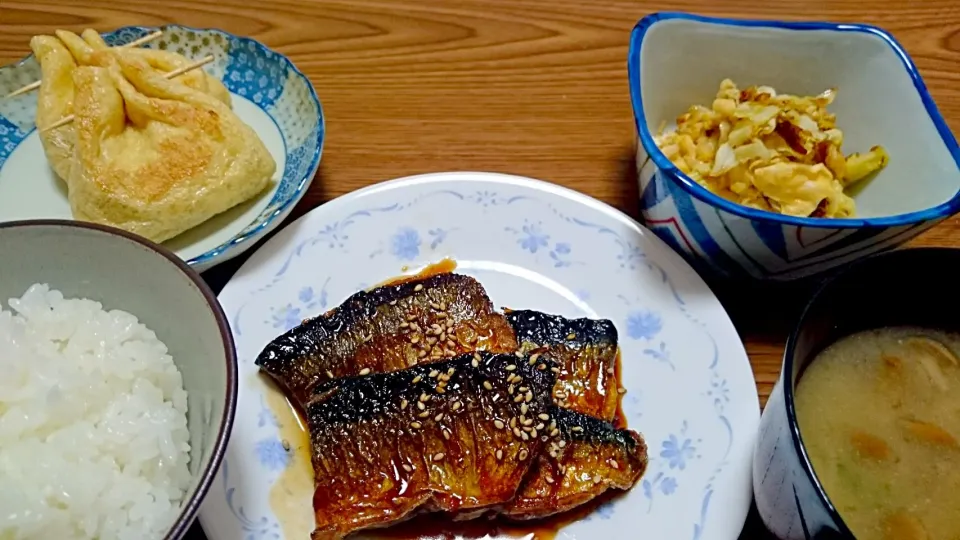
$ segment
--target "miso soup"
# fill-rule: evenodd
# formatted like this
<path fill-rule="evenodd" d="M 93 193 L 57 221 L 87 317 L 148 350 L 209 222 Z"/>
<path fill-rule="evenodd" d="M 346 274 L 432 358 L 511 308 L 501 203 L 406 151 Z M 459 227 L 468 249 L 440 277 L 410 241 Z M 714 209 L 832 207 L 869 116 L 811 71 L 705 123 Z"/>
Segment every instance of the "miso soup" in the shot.
<path fill-rule="evenodd" d="M 858 540 L 960 540 L 960 359 L 960 335 L 925 329 L 900 327 L 867 331 L 848 336 L 826 348 L 807 367 L 796 387 L 795 402 L 801 436 L 815 471 L 828 496 Z"/>

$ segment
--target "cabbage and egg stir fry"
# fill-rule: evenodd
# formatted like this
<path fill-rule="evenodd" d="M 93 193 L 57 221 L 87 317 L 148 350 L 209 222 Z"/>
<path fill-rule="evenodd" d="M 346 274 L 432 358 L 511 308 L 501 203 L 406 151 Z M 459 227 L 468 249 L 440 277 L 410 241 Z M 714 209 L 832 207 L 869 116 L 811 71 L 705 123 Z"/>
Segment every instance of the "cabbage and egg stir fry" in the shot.
<path fill-rule="evenodd" d="M 679 169 L 712 192 L 742 205 L 793 216 L 842 218 L 853 216 L 856 204 L 844 189 L 885 166 L 889 158 L 883 147 L 874 146 L 869 152 L 844 156 L 841 151 L 843 134 L 836 126 L 836 117 L 825 109 L 834 99 L 837 91 L 829 90 L 817 96 L 797 96 L 782 94 L 767 86 L 750 87 L 742 91 L 727 78 L 722 83 L 711 108 L 695 105 L 677 119 L 677 130 L 665 132 L 663 127 L 655 138 L 656 145 Z"/>

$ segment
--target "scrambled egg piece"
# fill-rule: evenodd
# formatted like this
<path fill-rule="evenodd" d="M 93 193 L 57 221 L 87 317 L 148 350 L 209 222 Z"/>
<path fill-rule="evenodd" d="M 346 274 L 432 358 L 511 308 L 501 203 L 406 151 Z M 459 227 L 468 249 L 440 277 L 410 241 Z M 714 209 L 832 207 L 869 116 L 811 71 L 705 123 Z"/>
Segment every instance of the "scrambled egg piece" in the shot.
<path fill-rule="evenodd" d="M 788 215 L 807 217 L 851 217 L 855 211 L 854 200 L 844 193 L 844 189 L 885 166 L 889 160 L 888 153 L 878 145 L 863 154 L 854 153 L 846 157 L 841 152 L 843 134 L 836 126 L 836 117 L 825 109 L 835 98 L 836 90 L 828 90 L 817 96 L 778 95 L 774 89 L 766 86 L 749 87 L 741 92 L 730 79 L 722 82 L 711 108 L 695 105 L 678 118 L 676 131 L 666 132 L 662 129 L 654 139 L 659 148 L 679 169 L 712 192 L 745 206 Z"/>

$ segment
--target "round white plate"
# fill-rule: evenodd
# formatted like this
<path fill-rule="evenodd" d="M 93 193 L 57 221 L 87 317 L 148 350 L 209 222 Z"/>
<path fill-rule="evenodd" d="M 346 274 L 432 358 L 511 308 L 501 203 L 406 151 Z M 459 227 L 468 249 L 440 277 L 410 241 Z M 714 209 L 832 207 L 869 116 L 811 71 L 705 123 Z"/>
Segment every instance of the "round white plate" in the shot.
<path fill-rule="evenodd" d="M 164 243 L 169 248 L 199 272 L 237 256 L 282 222 L 306 191 L 318 167 L 324 138 L 324 119 L 320 103 L 310 82 L 286 57 L 249 38 L 235 36 L 219 30 L 169 25 L 160 28 L 164 35 L 144 47 L 171 50 L 193 59 L 212 54 L 214 61 L 204 68 L 210 75 L 220 78 L 231 94 L 234 113 L 258 134 L 277 164 L 272 186 L 254 199 L 235 207 Z M 0 98 L 0 222 L 36 219 L 72 219 L 65 183 L 57 177 L 47 162 L 38 133 L 34 128 L 37 94 L 31 92 L 12 98 Z M 17 63 L 0 67 L 0 97 L 39 78 L 39 65 L 32 55 Z M 102 35 L 107 43 L 114 45 L 130 42 L 156 30 L 150 27 L 126 27 Z"/>
<path fill-rule="evenodd" d="M 740 339 L 720 303 L 694 271 L 653 234 L 619 212 L 595 200 L 556 185 L 519 177 L 485 173 L 438 173 L 381 183 L 332 201 L 291 224 L 260 248 L 226 285 L 219 298 L 230 319 L 240 358 L 240 391 L 234 431 L 221 470 L 202 508 L 200 521 L 211 540 L 307 539 L 312 526 L 310 482 L 295 482 L 308 466 L 301 452 L 286 453 L 280 439 L 289 439 L 295 420 L 273 387 L 268 388 L 253 361 L 265 344 L 306 317 L 329 310 L 356 291 L 445 258 L 455 259 L 458 271 L 478 278 L 497 306 L 534 309 L 569 316 L 610 318 L 619 330 L 623 370 L 624 408 L 630 428 L 642 432 L 649 446 L 650 465 L 641 482 L 627 494 L 599 507 L 590 515 L 561 529 L 558 539 L 632 538 L 730 540 L 738 537 L 751 501 L 750 465 L 759 419 L 759 404 L 753 375 Z"/>

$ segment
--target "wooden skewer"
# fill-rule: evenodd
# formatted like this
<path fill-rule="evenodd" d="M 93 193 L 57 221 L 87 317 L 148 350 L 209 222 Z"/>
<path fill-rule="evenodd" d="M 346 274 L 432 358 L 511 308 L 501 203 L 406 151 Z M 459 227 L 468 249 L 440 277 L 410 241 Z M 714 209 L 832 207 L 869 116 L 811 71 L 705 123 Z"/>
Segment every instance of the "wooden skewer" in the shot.
<path fill-rule="evenodd" d="M 202 59 L 186 66 L 177 69 L 164 74 L 164 78 L 171 79 L 188 72 L 199 68 L 213 61 L 215 56 L 209 55 Z M 76 117 L 72 114 L 64 117 L 47 127 L 41 129 L 42 132 L 49 131 L 63 126 L 72 122 Z"/>
<path fill-rule="evenodd" d="M 162 37 L 164 31 L 160 30 L 157 30 L 138 39 L 120 46 L 120 47 L 125 48 L 131 48 L 138 47 Z"/>
<path fill-rule="evenodd" d="M 120 46 L 122 48 L 128 48 L 137 47 L 159 38 L 164 34 L 161 30 L 157 30 L 138 39 Z M 22 87 L 4 96 L 6 98 L 11 98 L 31 91 L 37 89 L 41 86 L 41 82 L 39 80 Z"/>

